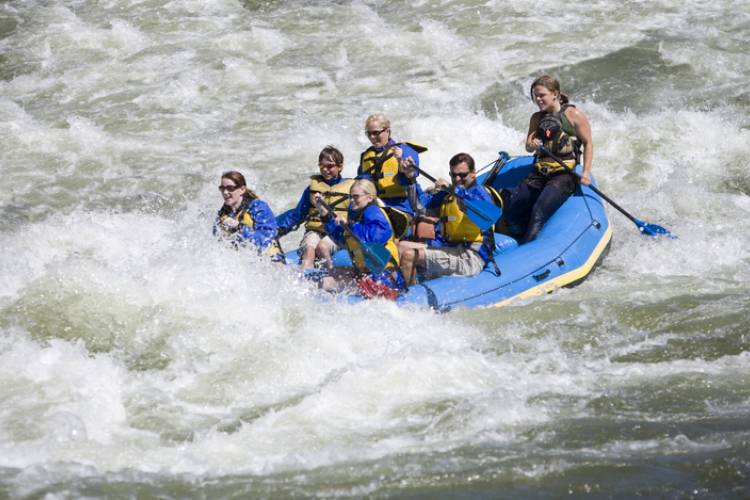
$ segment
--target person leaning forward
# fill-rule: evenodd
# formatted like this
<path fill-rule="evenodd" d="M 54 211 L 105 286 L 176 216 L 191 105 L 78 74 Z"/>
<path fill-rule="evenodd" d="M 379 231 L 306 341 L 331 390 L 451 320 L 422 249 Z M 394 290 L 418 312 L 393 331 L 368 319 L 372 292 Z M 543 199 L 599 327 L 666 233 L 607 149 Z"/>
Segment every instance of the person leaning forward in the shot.
<path fill-rule="evenodd" d="M 268 204 L 262 200 L 248 187 L 244 175 L 237 171 L 227 171 L 222 174 L 218 188 L 224 202 L 218 213 L 213 226 L 213 234 L 219 238 L 229 242 L 236 247 L 243 247 L 249 245 L 255 247 L 259 254 L 264 253 L 275 263 L 284 263 L 284 257 L 278 241 L 276 220 Z"/>
<path fill-rule="evenodd" d="M 425 242 L 399 241 L 400 268 L 408 286 L 416 283 L 416 270 L 420 268 L 425 279 L 448 275 L 472 276 L 480 273 L 491 258 L 491 250 L 490 238 L 479 229 L 464 212 L 461 200 L 446 191 L 448 184 L 444 179 L 438 179 L 435 184 L 436 192 L 427 197 L 425 208 L 439 212 L 440 228 L 437 239 Z M 485 187 L 476 182 L 475 162 L 469 154 L 459 153 L 452 157 L 449 162 L 450 171 L 455 193 L 468 201 L 479 200 L 492 203 L 492 197 Z"/>
<path fill-rule="evenodd" d="M 378 204 L 376 188 L 370 180 L 360 179 L 353 183 L 350 190 L 348 215 L 346 220 L 339 214 L 331 214 L 325 205 L 321 193 L 316 194 L 314 199 L 318 210 L 325 222 L 326 231 L 336 243 L 347 249 L 352 260 L 353 268 L 335 268 L 331 274 L 320 281 L 321 288 L 331 291 L 341 291 L 349 284 L 356 283 L 360 294 L 368 298 L 380 297 L 394 300 L 404 288 L 404 282 L 399 272 L 398 263 L 398 253 L 391 224 L 385 212 Z M 370 244 L 381 245 L 387 256 L 387 263 L 382 270 L 374 271 L 367 262 L 367 249 L 362 246 Z"/>

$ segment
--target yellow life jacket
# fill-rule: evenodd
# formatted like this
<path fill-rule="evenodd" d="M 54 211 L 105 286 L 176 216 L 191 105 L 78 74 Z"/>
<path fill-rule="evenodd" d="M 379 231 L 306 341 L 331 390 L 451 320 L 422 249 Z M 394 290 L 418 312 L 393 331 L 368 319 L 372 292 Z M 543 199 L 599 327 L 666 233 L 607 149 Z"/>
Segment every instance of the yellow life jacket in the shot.
<path fill-rule="evenodd" d="M 365 262 L 364 253 L 355 239 L 347 232 L 344 233 L 345 246 L 349 252 L 352 259 L 353 265 L 356 271 L 361 274 L 367 274 L 370 272 Z M 386 271 L 394 271 L 400 264 L 397 246 L 394 239 L 392 226 L 390 221 L 387 216 L 386 212 L 381 207 L 377 207 L 381 212 L 388 223 L 392 233 L 389 239 L 384 245 L 391 255 L 391 258 L 386 267 Z"/>
<path fill-rule="evenodd" d="M 402 239 L 405 235 L 409 227 L 411 220 L 411 216 L 401 210 L 392 207 L 384 206 L 383 208 L 391 225 L 394 239 Z"/>
<path fill-rule="evenodd" d="M 375 151 L 372 147 L 368 149 L 361 154 L 360 163 L 358 174 L 371 174 L 376 185 L 378 195 L 381 199 L 388 198 L 403 198 L 407 196 L 406 188 L 400 184 L 397 179 L 397 175 L 399 171 L 399 164 L 393 153 L 392 148 L 399 145 L 395 144 L 379 153 Z M 407 142 L 401 144 L 406 144 L 412 147 L 418 154 L 427 151 L 427 147 Z"/>
<path fill-rule="evenodd" d="M 219 214 L 220 223 L 226 219 L 231 217 L 238 221 L 240 225 L 244 225 L 253 230 L 255 223 L 249 211 L 249 203 L 245 203 L 242 207 L 233 217 L 222 208 Z M 279 242 L 277 238 L 274 238 L 265 249 L 265 254 L 269 257 L 273 257 L 279 254 L 283 253 Z M 226 236 L 230 236 L 239 229 L 239 227 L 233 231 L 228 230 L 223 224 L 219 224 L 223 232 Z"/>
<path fill-rule="evenodd" d="M 504 203 L 502 195 L 494 187 L 487 185 L 482 186 L 490 193 L 493 202 L 496 206 L 502 210 L 504 207 Z M 495 224 L 493 227 L 493 232 L 501 232 L 501 228 L 502 226 L 501 222 L 505 220 L 502 216 Z"/>
<path fill-rule="evenodd" d="M 321 193 L 326 204 L 332 206 L 335 215 L 341 215 L 346 221 L 349 193 L 350 189 L 355 179 L 343 179 L 334 185 L 327 184 L 321 175 L 314 175 L 310 177 L 309 194 L 310 208 L 308 213 L 309 218 L 305 225 L 305 228 L 322 234 L 325 233 L 324 225 L 315 206 L 314 197 L 316 193 Z"/>
<path fill-rule="evenodd" d="M 447 194 L 444 199 L 440 207 L 440 218 L 443 238 L 449 243 L 455 244 L 464 243 L 474 244 L 483 242 L 483 235 L 481 231 L 464 212 L 461 207 L 457 198 L 451 194 Z M 481 186 L 489 192 L 493 199 L 500 199 L 499 194 L 493 193 L 494 189 L 487 186 Z"/>

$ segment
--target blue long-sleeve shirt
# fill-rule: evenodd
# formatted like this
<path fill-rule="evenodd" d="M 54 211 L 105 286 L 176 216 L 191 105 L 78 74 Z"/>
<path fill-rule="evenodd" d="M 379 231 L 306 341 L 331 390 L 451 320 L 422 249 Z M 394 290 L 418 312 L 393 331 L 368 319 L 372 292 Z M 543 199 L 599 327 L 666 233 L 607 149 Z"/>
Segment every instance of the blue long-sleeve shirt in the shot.
<path fill-rule="evenodd" d="M 303 192 L 296 206 L 276 217 L 276 223 L 280 231 L 285 232 L 290 228 L 298 224 L 306 218 L 309 213 L 312 206 L 310 202 L 310 187 L 308 186 Z M 329 180 L 324 180 L 328 185 L 332 186 L 337 184 L 344 180 L 340 175 L 339 177 Z"/>
<path fill-rule="evenodd" d="M 363 209 L 361 217 L 350 209 L 348 214 L 348 218 L 351 231 L 364 243 L 372 243 L 384 245 L 389 241 L 393 234 L 390 223 L 384 213 L 374 202 Z M 402 289 L 406 286 L 400 272 L 392 273 L 386 270 L 378 274 L 368 273 L 373 279 L 395 289 Z M 345 229 L 337 224 L 332 217 L 326 223 L 325 227 L 328 234 L 338 245 L 345 246 Z"/>
<path fill-rule="evenodd" d="M 381 209 L 374 204 L 369 204 L 363 211 L 360 218 L 350 208 L 348 216 L 351 230 L 363 243 L 371 243 L 384 244 L 388 242 L 393 233 L 389 222 Z M 341 226 L 337 225 L 333 218 L 326 222 L 326 231 L 337 244 L 344 245 L 345 229 Z"/>
<path fill-rule="evenodd" d="M 277 226 L 276 219 L 270 207 L 266 202 L 259 199 L 255 199 L 247 205 L 248 212 L 254 222 L 253 229 L 241 222 L 236 231 L 232 234 L 236 243 L 241 245 L 248 243 L 252 243 L 261 250 L 269 246 L 275 239 L 277 232 Z M 219 217 L 216 219 L 213 230 L 214 235 L 218 235 L 222 230 Z M 228 217 L 236 218 L 243 209 L 242 205 L 238 210 L 233 210 L 227 213 Z"/>

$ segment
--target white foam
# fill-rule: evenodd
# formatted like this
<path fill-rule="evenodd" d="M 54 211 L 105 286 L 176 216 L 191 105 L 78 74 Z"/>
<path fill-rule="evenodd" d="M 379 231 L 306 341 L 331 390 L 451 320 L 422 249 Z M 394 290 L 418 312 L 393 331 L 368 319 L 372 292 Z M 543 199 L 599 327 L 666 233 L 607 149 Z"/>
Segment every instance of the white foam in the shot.
<path fill-rule="evenodd" d="M 743 193 L 749 142 L 742 107 L 724 99 L 718 107 L 656 108 L 649 112 L 615 111 L 594 97 L 571 96 L 592 121 L 596 146 L 594 172 L 603 190 L 639 218 L 666 226 L 681 238 L 668 242 L 641 237 L 632 223 L 610 208 L 615 243 L 603 265 L 583 286 L 497 310 L 437 314 L 377 301 L 351 306 L 333 302 L 287 269 L 276 269 L 250 252 L 223 247 L 209 233 L 220 200 L 215 187 L 222 170 L 238 168 L 277 212 L 294 205 L 316 167 L 319 149 L 332 142 L 345 152 L 345 175 L 354 175 L 360 152 L 370 144 L 362 133 L 366 116 L 381 109 L 390 115 L 394 138 L 428 145 L 421 167 L 435 176 L 446 176 L 448 159 L 461 150 L 472 154 L 480 168 L 495 159 L 499 150 L 521 155 L 532 104 L 525 97 L 527 83 L 543 70 L 598 57 L 663 34 L 658 53 L 670 64 L 691 64 L 694 72 L 714 72 L 735 96 L 743 45 L 714 25 L 692 29 L 696 17 L 708 12 L 740 34 L 742 16 L 721 16 L 722 2 L 701 7 L 674 1 L 658 12 L 646 5 L 612 14 L 612 2 L 585 2 L 574 11 L 563 2 L 391 5 L 387 3 L 247 5 L 237 1 L 192 0 L 185 2 L 16 3 L 2 7 L 23 22 L 0 43 L 15 73 L 0 81 L 0 122 L 3 177 L 2 206 L 11 213 L 0 237 L 0 400 L 0 457 L 2 467 L 21 468 L 13 493 L 35 495 L 28 485 L 64 483 L 111 472 L 205 475 L 306 471 L 391 457 L 415 456 L 416 475 L 423 458 L 456 452 L 446 470 L 466 465 L 460 450 L 499 450 L 503 456 L 545 456 L 545 463 L 519 458 L 510 474 L 536 478 L 558 474 L 571 466 L 553 428 L 560 419 L 596 417 L 597 400 L 682 378 L 724 384 L 723 394 L 741 394 L 748 358 L 743 354 L 640 361 L 637 354 L 688 338 L 668 323 L 682 311 L 658 310 L 660 301 L 713 294 L 741 297 L 748 281 L 748 197 Z M 725 449 L 722 438 L 626 440 L 614 437 L 582 454 L 611 461 Z M 497 118 L 477 112 L 482 96 L 498 82 L 507 99 Z M 664 412 L 635 408 L 636 417 L 661 419 L 694 417 L 666 403 Z M 748 399 L 739 396 L 716 408 L 707 403 L 707 412 L 742 416 Z M 351 490 L 377 494 L 378 479 Z M 702 301 L 708 317 L 722 308 Z M 164 202 L 139 202 L 144 191 Z"/>

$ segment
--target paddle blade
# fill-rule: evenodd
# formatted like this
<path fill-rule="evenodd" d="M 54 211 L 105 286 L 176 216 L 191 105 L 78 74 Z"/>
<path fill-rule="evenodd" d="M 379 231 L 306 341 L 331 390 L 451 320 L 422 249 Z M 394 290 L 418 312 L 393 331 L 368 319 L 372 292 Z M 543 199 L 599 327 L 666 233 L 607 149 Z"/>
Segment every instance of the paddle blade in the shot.
<path fill-rule="evenodd" d="M 636 218 L 634 221 L 638 227 L 642 234 L 654 237 L 659 236 L 664 236 L 671 239 L 677 239 L 677 236 L 672 233 L 664 227 L 654 224 L 647 223 Z"/>
<path fill-rule="evenodd" d="M 363 243 L 361 245 L 365 264 L 373 274 L 378 275 L 384 271 L 391 258 L 391 255 L 387 248 L 379 244 L 373 243 Z"/>
<path fill-rule="evenodd" d="M 485 231 L 495 224 L 502 214 L 502 210 L 493 203 L 488 202 L 481 200 L 469 200 L 463 199 L 462 203 L 466 209 L 465 212 L 469 218 L 481 231 Z"/>

